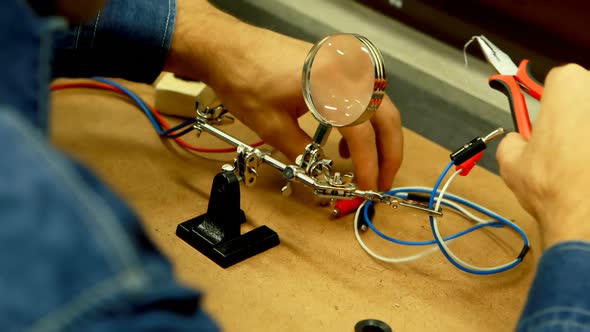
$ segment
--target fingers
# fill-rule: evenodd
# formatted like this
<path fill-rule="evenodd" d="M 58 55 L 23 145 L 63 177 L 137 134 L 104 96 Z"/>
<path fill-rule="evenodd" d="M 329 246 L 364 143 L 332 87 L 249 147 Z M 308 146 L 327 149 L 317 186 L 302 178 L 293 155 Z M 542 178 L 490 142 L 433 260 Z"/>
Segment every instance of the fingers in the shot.
<path fill-rule="evenodd" d="M 378 155 L 375 132 L 370 122 L 366 122 L 356 126 L 340 128 L 340 132 L 347 143 L 350 152 L 359 189 L 366 190 L 370 189 L 374 190 L 378 185 L 378 176 L 379 172 Z"/>
<path fill-rule="evenodd" d="M 401 165 L 403 152 L 403 140 L 400 113 L 388 97 L 385 97 L 382 104 L 376 114 L 372 117 L 370 122 L 351 128 L 357 128 L 352 130 L 345 128 L 340 129 L 343 137 L 339 144 L 339 153 L 342 158 L 352 157 L 358 182 L 362 189 L 370 189 L 382 191 L 389 190 L 395 176 Z M 370 169 L 375 170 L 376 174 L 367 174 Z M 360 169 L 361 165 L 371 168 Z"/>
<path fill-rule="evenodd" d="M 536 217 L 537 213 L 535 207 L 535 199 L 531 198 L 536 195 L 534 193 L 537 191 L 532 188 L 528 179 L 530 174 L 526 174 L 531 171 L 530 165 L 523 156 L 525 149 L 529 143 L 519 134 L 512 132 L 507 135 L 500 143 L 497 150 L 496 156 L 500 169 L 500 175 L 504 181 L 517 198 L 521 206 L 532 215 Z"/>
<path fill-rule="evenodd" d="M 553 89 L 553 85 L 561 85 L 570 83 L 572 77 L 577 77 L 577 75 L 589 73 L 587 69 L 577 64 L 570 63 L 558 67 L 552 68 L 549 72 L 546 77 L 545 84 L 545 88 Z"/>
<path fill-rule="evenodd" d="M 378 154 L 379 170 L 378 189 L 381 191 L 389 190 L 395 176 L 401 165 L 403 153 L 403 140 L 400 113 L 390 99 L 386 96 L 376 114 L 372 117 L 371 122 L 375 131 Z"/>
<path fill-rule="evenodd" d="M 518 185 L 516 180 L 522 178 L 515 173 L 523 168 L 522 161 L 522 155 L 527 143 L 525 139 L 519 134 L 513 132 L 508 134 L 500 143 L 498 146 L 496 156 L 500 169 L 500 174 L 509 187 L 515 190 Z"/>

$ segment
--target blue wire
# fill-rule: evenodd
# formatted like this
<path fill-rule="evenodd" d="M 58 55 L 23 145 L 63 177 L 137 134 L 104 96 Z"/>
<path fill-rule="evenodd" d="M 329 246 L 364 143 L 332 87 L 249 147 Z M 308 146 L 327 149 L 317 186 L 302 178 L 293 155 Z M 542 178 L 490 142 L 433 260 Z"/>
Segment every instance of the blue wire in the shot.
<path fill-rule="evenodd" d="M 365 221 L 370 228 L 374 232 L 381 237 L 391 242 L 396 243 L 401 245 L 416 246 L 431 245 L 436 244 L 436 240 L 418 241 L 410 241 L 400 240 L 389 236 L 383 233 L 376 228 L 372 223 L 368 215 L 368 208 L 367 206 L 372 204 L 372 201 L 368 201 L 365 205 L 363 212 Z M 484 227 L 501 227 L 504 225 L 500 222 L 489 222 L 491 223 L 479 224 L 475 225 L 465 230 L 445 238 L 443 240 L 448 241 L 454 239 L 469 233 Z"/>
<path fill-rule="evenodd" d="M 501 268 L 490 270 L 480 271 L 471 269 L 461 265 L 453 259 L 442 245 L 441 240 L 436 234 L 434 224 L 434 217 L 429 216 L 430 225 L 437 245 L 446 258 L 456 267 L 462 270 L 462 271 L 478 275 L 488 275 L 503 272 L 512 268 L 521 262 L 524 259 L 521 257 L 517 258 L 514 262 Z M 434 198 L 442 181 L 454 163 L 451 161 L 440 176 L 432 189 L 429 204 L 429 208 L 432 209 L 434 205 Z M 490 212 L 490 215 L 494 215 L 499 221 L 509 226 L 518 232 L 522 236 L 525 246 L 529 245 L 528 238 L 522 229 L 510 221 L 500 216 Z"/>
<path fill-rule="evenodd" d="M 190 119 L 174 127 L 167 130 L 163 130 L 162 126 L 155 118 L 153 114 L 147 104 L 138 96 L 130 90 L 123 86 L 113 81 L 100 77 L 94 77 L 90 79 L 109 85 L 110 85 L 119 89 L 136 103 L 139 107 L 148 117 L 157 132 L 159 136 L 167 136 L 173 138 L 179 137 L 191 131 L 193 129 L 189 129 L 177 134 L 171 135 L 170 134 L 180 129 L 188 126 L 196 122 L 196 119 Z"/>
<path fill-rule="evenodd" d="M 180 137 L 185 135 L 193 130 L 195 130 L 195 127 L 193 126 L 188 126 L 188 127 L 181 131 L 180 132 L 168 135 L 166 137 L 175 139 L 176 138 Z"/>
<path fill-rule="evenodd" d="M 433 188 L 429 202 L 429 208 L 431 209 L 433 208 L 434 196 L 437 192 L 438 188 L 445 177 L 454 164 L 454 161 L 451 161 L 445 168 L 442 173 L 437 180 Z"/>
<path fill-rule="evenodd" d="M 119 89 L 136 103 L 141 110 L 146 114 L 152 124 L 159 135 L 164 135 L 163 129 L 155 118 L 148 106 L 145 103 L 145 102 L 134 93 L 125 87 L 113 81 L 100 77 L 93 77 L 92 80 L 96 81 L 113 86 Z"/>
<path fill-rule="evenodd" d="M 503 218 L 491 211 L 484 211 L 480 206 L 476 205 L 469 201 L 462 198 L 451 193 L 446 193 L 444 197 L 451 200 L 466 206 L 483 213 L 494 219 L 498 219 Z M 416 187 L 416 188 L 409 187 L 404 189 L 396 189 L 388 192 L 389 194 L 399 196 L 396 194 L 401 193 L 409 192 L 416 193 L 425 193 L 430 195 L 432 194 L 432 190 L 421 188 Z M 441 204 L 452 207 L 442 201 Z M 437 190 L 436 194 L 439 194 L 439 191 Z"/>
<path fill-rule="evenodd" d="M 490 217 L 497 220 L 499 216 L 490 211 L 485 210 L 478 206 L 458 196 L 456 196 L 450 193 L 446 193 L 444 198 L 464 205 L 469 207 L 475 210 L 485 214 Z M 404 189 L 395 189 L 387 192 L 387 194 L 393 195 L 396 197 L 404 199 L 408 197 L 408 193 L 424 193 L 431 194 L 431 190 L 426 189 L 422 188 L 417 188 L 407 187 Z M 490 221 L 487 225 L 491 227 L 498 228 L 503 228 L 505 225 L 502 223 L 494 222 Z M 440 204 L 461 213 L 461 211 L 453 205 L 444 201 Z M 400 193 L 405 193 L 405 195 L 400 195 Z"/>
<path fill-rule="evenodd" d="M 452 264 L 463 271 L 474 274 L 481 275 L 486 275 L 498 273 L 508 270 L 519 264 L 524 259 L 520 257 L 510 264 L 501 268 L 490 270 L 481 271 L 468 268 L 461 265 L 452 258 L 442 246 L 442 241 L 447 241 L 461 236 L 474 231 L 483 227 L 501 227 L 508 226 L 517 231 L 523 239 L 525 246 L 529 246 L 529 239 L 521 228 L 507 219 L 493 212 L 476 205 L 458 196 L 446 192 L 445 198 L 454 201 L 478 211 L 498 221 L 475 225 L 461 232 L 442 239 L 438 237 L 434 231 L 434 220 L 432 216 L 429 216 L 430 224 L 434 236 L 434 240 L 428 241 L 405 241 L 393 238 L 382 233 L 373 225 L 368 215 L 369 207 L 374 203 L 370 201 L 366 203 L 363 211 L 363 215 L 368 226 L 378 235 L 387 240 L 398 244 L 415 246 L 422 245 L 437 244 L 444 255 Z M 398 194 L 413 192 L 430 194 L 429 204 L 429 208 L 432 209 L 434 205 L 434 198 L 440 193 L 438 189 L 454 163 L 450 162 L 437 180 L 432 190 L 421 188 L 412 188 L 394 189 L 386 193 L 392 195 L 399 197 L 404 196 Z M 440 202 L 444 205 L 455 208 L 445 203 Z"/>
<path fill-rule="evenodd" d="M 173 135 L 169 135 L 175 131 L 193 124 L 197 122 L 198 121 L 194 118 L 191 118 L 176 126 L 165 131 L 163 131 L 161 135 L 164 136 L 171 136 L 169 137 L 176 136 L 174 137 L 182 136 L 177 134 Z M 189 129 L 187 132 L 190 131 Z M 191 128 L 190 128 L 191 130 L 193 129 Z"/>
<path fill-rule="evenodd" d="M 421 241 L 407 241 L 396 239 L 385 234 L 379 231 L 372 223 L 368 215 L 368 208 L 372 203 L 370 200 L 365 206 L 363 212 L 365 220 L 367 224 L 376 234 L 385 239 L 394 243 L 401 244 L 401 245 L 418 246 L 437 244 L 435 240 Z M 465 230 L 461 232 L 445 238 L 445 242 L 446 241 L 456 238 L 471 232 L 485 226 L 487 224 L 479 224 Z M 441 179 L 439 177 L 438 186 L 440 183 L 448 171 L 453 165 L 453 163 L 450 163 L 445 170 Z M 433 197 L 430 198 L 433 199 Z"/>

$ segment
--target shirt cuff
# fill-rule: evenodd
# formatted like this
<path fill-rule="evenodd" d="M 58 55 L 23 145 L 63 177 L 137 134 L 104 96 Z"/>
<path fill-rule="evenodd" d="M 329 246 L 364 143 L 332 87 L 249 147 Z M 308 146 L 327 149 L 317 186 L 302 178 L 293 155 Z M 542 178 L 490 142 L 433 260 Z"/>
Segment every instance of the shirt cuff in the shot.
<path fill-rule="evenodd" d="M 149 83 L 153 82 L 163 69 L 172 39 L 176 15 L 176 0 L 110 0 L 90 23 L 74 27 L 57 36 L 53 62 L 53 77 L 78 77 L 101 76 L 118 77 L 130 80 Z"/>
<path fill-rule="evenodd" d="M 537 272 L 528 296 L 526 304 L 517 328 L 518 331 L 554 331 L 569 330 L 576 331 L 590 323 L 590 242 L 578 241 L 558 243 L 546 251 L 540 259 Z"/>

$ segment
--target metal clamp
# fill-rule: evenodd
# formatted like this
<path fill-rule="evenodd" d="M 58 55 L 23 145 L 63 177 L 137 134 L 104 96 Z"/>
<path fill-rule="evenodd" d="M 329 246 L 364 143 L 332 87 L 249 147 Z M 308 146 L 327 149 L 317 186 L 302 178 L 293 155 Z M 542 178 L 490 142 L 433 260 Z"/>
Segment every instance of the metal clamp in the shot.
<path fill-rule="evenodd" d="M 197 117 L 202 120 L 209 124 L 216 125 L 231 124 L 235 122 L 235 118 L 230 115 L 228 110 L 221 104 L 214 107 L 208 107 L 208 106 L 203 109 L 201 109 L 199 101 L 197 101 L 195 106 L 197 113 Z"/>
<path fill-rule="evenodd" d="M 206 119 L 199 117 L 195 126 L 201 130 L 208 132 L 232 145 L 236 146 L 238 155 L 234 160 L 234 165 L 224 165 L 222 169 L 226 171 L 233 171 L 246 186 L 254 186 L 258 175 L 258 166 L 264 163 L 280 171 L 288 182 L 281 190 L 286 197 L 292 193 L 292 182 L 299 182 L 311 188 L 316 196 L 325 198 L 344 199 L 351 199 L 355 197 L 359 197 L 388 205 L 394 208 L 401 206 L 415 209 L 438 217 L 442 216 L 442 212 L 429 209 L 426 205 L 385 194 L 372 191 L 366 191 L 358 190 L 356 186 L 352 181 L 352 174 L 341 175 L 338 171 L 332 174 L 332 160 L 324 159 L 321 147 L 310 144 L 306 149 L 306 153 L 299 157 L 296 165 L 286 165 L 274 158 L 269 154 L 240 141 L 208 123 Z"/>
<path fill-rule="evenodd" d="M 394 196 L 376 192 L 370 191 L 363 191 L 357 190 L 355 192 L 355 196 L 361 197 L 367 200 L 385 204 L 390 206 L 394 208 L 401 206 L 414 209 L 420 211 L 425 212 L 431 216 L 442 217 L 443 215 L 442 211 L 438 210 L 429 209 L 427 205 L 417 202 L 401 198 Z"/>

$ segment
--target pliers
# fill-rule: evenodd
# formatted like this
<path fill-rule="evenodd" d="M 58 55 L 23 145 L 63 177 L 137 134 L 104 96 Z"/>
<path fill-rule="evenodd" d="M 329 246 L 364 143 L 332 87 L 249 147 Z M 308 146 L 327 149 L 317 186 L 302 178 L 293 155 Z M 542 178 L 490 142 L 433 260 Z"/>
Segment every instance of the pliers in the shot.
<path fill-rule="evenodd" d="M 524 96 L 523 91 L 539 101 L 544 89 L 543 84 L 536 80 L 530 73 L 529 60 L 523 59 L 518 66 L 511 60 L 509 56 L 482 35 L 475 37 L 487 60 L 495 69 L 499 73 L 490 77 L 488 82 L 491 87 L 503 93 L 508 97 L 515 128 L 526 140 L 530 139 L 532 131 L 530 118 Z"/>

